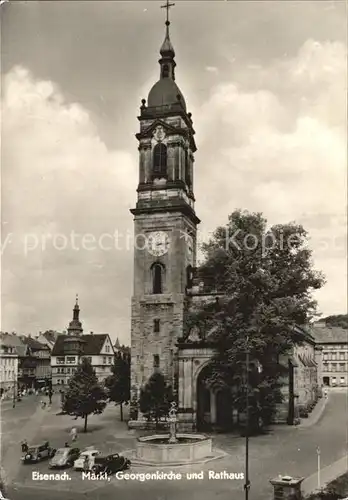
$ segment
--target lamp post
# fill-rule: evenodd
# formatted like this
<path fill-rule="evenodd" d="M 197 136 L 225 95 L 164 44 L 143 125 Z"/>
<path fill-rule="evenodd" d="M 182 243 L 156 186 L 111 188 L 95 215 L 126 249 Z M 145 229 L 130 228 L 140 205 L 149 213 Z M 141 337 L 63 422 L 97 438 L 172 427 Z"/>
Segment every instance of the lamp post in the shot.
<path fill-rule="evenodd" d="M 246 417 L 245 440 L 245 482 L 244 486 L 245 496 L 245 500 L 249 499 L 250 482 L 249 477 L 249 365 L 250 361 L 249 344 L 249 335 L 246 338 L 246 374 L 245 379 L 246 401 Z"/>

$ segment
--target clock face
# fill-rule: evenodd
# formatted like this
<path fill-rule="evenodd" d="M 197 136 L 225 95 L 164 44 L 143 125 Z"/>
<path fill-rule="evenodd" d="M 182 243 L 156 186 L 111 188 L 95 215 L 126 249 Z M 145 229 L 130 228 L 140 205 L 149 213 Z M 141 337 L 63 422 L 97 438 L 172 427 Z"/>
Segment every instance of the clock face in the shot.
<path fill-rule="evenodd" d="M 159 231 L 150 233 L 147 239 L 147 248 L 149 253 L 154 256 L 160 256 L 165 255 L 168 251 L 170 243 L 168 234 L 163 231 Z"/>

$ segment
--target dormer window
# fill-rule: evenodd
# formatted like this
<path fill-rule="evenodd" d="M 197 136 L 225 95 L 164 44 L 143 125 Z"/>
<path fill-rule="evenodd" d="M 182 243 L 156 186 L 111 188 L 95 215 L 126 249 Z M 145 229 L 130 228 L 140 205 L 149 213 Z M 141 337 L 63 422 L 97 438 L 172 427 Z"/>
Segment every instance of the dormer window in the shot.
<path fill-rule="evenodd" d="M 167 178 L 167 149 L 166 145 L 162 143 L 158 143 L 154 148 L 153 155 L 153 178 Z"/>

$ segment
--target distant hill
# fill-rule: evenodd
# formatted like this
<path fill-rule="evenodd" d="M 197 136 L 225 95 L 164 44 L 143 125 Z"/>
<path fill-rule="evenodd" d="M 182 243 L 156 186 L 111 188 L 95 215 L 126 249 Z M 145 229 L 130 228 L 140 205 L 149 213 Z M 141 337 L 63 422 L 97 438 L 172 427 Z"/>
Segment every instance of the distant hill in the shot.
<path fill-rule="evenodd" d="M 321 318 L 318 322 L 320 323 L 324 323 L 329 326 L 336 327 L 340 327 L 346 329 L 348 329 L 348 314 L 341 314 L 339 315 L 332 315 L 325 318 Z"/>

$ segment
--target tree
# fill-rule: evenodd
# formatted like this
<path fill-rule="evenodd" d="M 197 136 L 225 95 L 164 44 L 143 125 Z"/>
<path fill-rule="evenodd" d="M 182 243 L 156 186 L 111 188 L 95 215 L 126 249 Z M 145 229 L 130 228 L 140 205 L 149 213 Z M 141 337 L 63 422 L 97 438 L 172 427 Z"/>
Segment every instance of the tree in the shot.
<path fill-rule="evenodd" d="M 123 403 L 128 404 L 130 400 L 130 360 L 128 356 L 120 356 L 115 357 L 114 363 L 112 367 L 112 374 L 106 379 L 105 383 L 108 393 L 110 400 L 120 405 L 120 411 L 121 421 L 123 421 Z"/>
<path fill-rule="evenodd" d="M 168 385 L 166 383 L 164 376 L 159 372 L 155 372 L 149 379 L 145 386 L 141 389 L 139 402 L 140 410 L 149 421 L 154 419 L 157 429 L 160 418 L 168 415 L 170 404 L 173 400 L 172 388 Z"/>
<path fill-rule="evenodd" d="M 105 408 L 106 405 L 107 395 L 104 389 L 99 383 L 94 370 L 89 361 L 85 358 L 83 358 L 81 363 L 73 376 L 70 380 L 68 389 L 65 395 L 62 409 L 64 413 L 75 416 L 75 417 L 84 419 L 84 432 L 87 432 L 87 419 L 90 414 L 101 414 Z"/>
<path fill-rule="evenodd" d="M 320 323 L 324 323 L 329 326 L 336 327 L 340 327 L 344 329 L 348 329 L 348 315 L 346 314 L 341 314 L 339 315 L 333 315 L 323 318 L 319 320 Z"/>
<path fill-rule="evenodd" d="M 217 353 L 212 362 L 212 374 L 209 381 L 211 385 L 225 390 L 236 389 L 233 398 L 241 412 L 246 410 L 246 352 L 249 351 L 248 393 L 250 426 L 258 427 L 260 420 L 266 424 L 272 420 L 278 403 L 282 400 L 281 391 L 281 378 L 287 371 L 287 367 L 280 363 L 283 355 L 287 355 L 294 344 L 301 342 L 303 337 L 296 325 L 305 325 L 316 314 L 316 305 L 311 292 L 320 288 L 324 283 L 323 275 L 312 268 L 311 253 L 306 244 L 307 233 L 302 226 L 291 223 L 267 228 L 267 222 L 261 214 L 238 210 L 231 214 L 226 227 L 219 227 L 209 242 L 203 245 L 205 259 L 199 271 L 204 280 L 212 289 L 222 291 L 224 298 L 217 303 L 203 306 L 191 314 L 189 326 L 196 325 L 206 331 L 213 330 L 212 338 L 215 343 Z"/>

